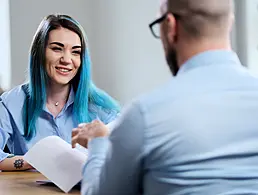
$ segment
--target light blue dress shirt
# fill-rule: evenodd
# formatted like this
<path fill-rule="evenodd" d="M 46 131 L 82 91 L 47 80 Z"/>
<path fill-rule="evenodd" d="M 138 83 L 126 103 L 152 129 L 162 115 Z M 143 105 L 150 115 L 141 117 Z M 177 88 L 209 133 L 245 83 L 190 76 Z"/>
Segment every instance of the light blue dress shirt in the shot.
<path fill-rule="evenodd" d="M 2 152 L 6 144 L 12 154 L 19 155 L 23 155 L 36 143 L 40 140 L 46 137 L 50 136 L 55 135 L 60 137 L 69 143 L 71 143 L 71 133 L 73 128 L 77 127 L 77 124 L 73 120 L 72 113 L 74 98 L 74 94 L 73 89 L 71 89 L 68 100 L 61 112 L 54 118 L 52 114 L 48 110 L 45 105 L 44 108 L 36 123 L 36 135 L 29 142 L 23 137 L 24 133 L 22 114 L 23 104 L 26 97 L 21 85 L 3 94 L 0 98 L 0 162 L 6 158 L 9 154 Z M 92 104 L 89 104 L 89 114 L 93 113 L 97 113 L 98 119 L 107 124 L 114 120 L 117 115 L 117 111 L 106 110 Z"/>
<path fill-rule="evenodd" d="M 134 101 L 127 108 L 118 120 L 115 128 L 109 138 L 95 138 L 89 144 L 89 157 L 83 172 L 84 176 L 82 191 L 82 195 L 135 195 L 139 194 L 150 195 L 184 195 L 188 194 L 195 195 L 245 195 L 258 194 L 258 78 L 252 75 L 240 63 L 236 54 L 230 51 L 218 50 L 208 51 L 197 55 L 186 62 L 179 71 L 178 75 L 161 88 Z"/>

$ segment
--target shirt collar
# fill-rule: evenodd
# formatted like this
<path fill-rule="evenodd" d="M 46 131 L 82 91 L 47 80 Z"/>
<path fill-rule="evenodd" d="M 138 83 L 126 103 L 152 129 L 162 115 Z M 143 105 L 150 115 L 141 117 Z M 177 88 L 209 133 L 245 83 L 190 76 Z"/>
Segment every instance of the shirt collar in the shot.
<path fill-rule="evenodd" d="M 179 70 L 177 75 L 179 75 L 192 69 L 199 67 L 211 65 L 224 64 L 237 64 L 241 65 L 240 61 L 236 53 L 232 51 L 228 50 L 210 50 L 212 51 L 207 51 L 200 53 L 186 61 L 181 67 Z"/>

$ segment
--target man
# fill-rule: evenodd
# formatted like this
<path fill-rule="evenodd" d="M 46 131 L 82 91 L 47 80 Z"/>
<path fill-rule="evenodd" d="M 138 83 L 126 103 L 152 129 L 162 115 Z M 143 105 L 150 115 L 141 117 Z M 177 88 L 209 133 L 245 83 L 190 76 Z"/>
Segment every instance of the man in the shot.
<path fill-rule="evenodd" d="M 160 17 L 150 25 L 153 30 L 154 25 L 160 25 L 160 34 L 168 64 L 172 73 L 175 77 L 164 86 L 154 92 L 136 100 L 128 106 L 118 121 L 111 135 L 107 138 L 108 130 L 102 123 L 97 121 L 75 129 L 73 133 L 73 144 L 78 143 L 89 148 L 89 158 L 84 170 L 84 177 L 82 189 L 82 195 L 133 195 L 137 194 L 152 195 L 167 195 L 196 194 L 200 195 L 223 194 L 258 194 L 258 79 L 254 77 L 241 65 L 237 56 L 231 49 L 230 40 L 230 34 L 233 18 L 233 6 L 231 0 L 168 0 L 162 2 L 160 9 Z M 152 31 L 155 37 L 160 37 L 156 32 Z"/>

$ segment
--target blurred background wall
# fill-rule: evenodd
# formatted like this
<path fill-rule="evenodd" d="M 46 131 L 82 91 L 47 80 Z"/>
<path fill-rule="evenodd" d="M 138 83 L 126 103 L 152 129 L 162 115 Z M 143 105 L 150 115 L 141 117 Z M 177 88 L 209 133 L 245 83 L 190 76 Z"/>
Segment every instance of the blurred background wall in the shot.
<path fill-rule="evenodd" d="M 0 0 L 0 24 L 1 28 L 0 33 L 0 69 L 0 94 L 1 92 L 1 88 L 6 89 L 8 89 L 11 85 L 11 79 L 12 81 L 11 74 L 11 58 L 10 54 L 11 50 L 10 45 L 10 26 L 9 1 L 7 0 Z"/>
<path fill-rule="evenodd" d="M 128 1 L 114 0 L 48 0 L 41 1 L 37 0 L 0 0 L 0 21 L 4 27 L 4 31 L 0 32 L 0 45 L 1 65 L 0 82 L 5 89 L 15 86 L 24 82 L 26 78 L 26 72 L 28 64 L 28 52 L 32 38 L 40 22 L 44 16 L 53 13 L 62 13 L 70 15 L 78 20 L 84 28 L 88 36 L 90 49 L 92 58 L 93 79 L 97 85 L 118 99 L 121 103 L 125 103 L 142 93 L 147 92 L 171 78 L 170 74 L 166 65 L 160 40 L 154 39 L 149 30 L 148 24 L 155 19 L 159 3 L 159 0 L 132 0 Z M 258 20 L 258 0 L 235 0 L 236 8 L 236 22 L 233 28 L 232 36 L 233 46 L 240 56 L 242 63 L 258 74 L 257 56 L 257 51 L 258 39 L 256 35 L 258 31 L 258 25 L 256 24 Z"/>

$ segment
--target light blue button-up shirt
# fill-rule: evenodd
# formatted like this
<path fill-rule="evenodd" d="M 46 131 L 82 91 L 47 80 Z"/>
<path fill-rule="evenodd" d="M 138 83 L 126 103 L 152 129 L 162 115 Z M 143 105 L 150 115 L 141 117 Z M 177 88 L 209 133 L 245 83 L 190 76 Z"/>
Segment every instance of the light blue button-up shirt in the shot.
<path fill-rule="evenodd" d="M 21 86 L 18 86 L 10 91 L 3 94 L 0 98 L 0 162 L 6 158 L 9 154 L 2 152 L 6 144 L 12 154 L 19 155 L 23 155 L 36 143 L 40 140 L 48 136 L 56 135 L 60 137 L 69 143 L 71 143 L 71 135 L 72 129 L 78 125 L 73 121 L 72 113 L 74 98 L 74 94 L 73 89 L 71 89 L 68 100 L 61 112 L 54 118 L 52 114 L 48 110 L 45 105 L 44 108 L 36 123 L 36 135 L 29 142 L 23 137 L 24 133 L 22 114 L 22 111 L 25 98 L 25 94 Z M 107 124 L 116 118 L 118 112 L 102 109 L 94 104 L 89 104 L 89 114 L 93 113 L 97 113 L 96 115 L 98 119 Z"/>
<path fill-rule="evenodd" d="M 258 78 L 251 75 L 240 63 L 235 53 L 221 50 L 204 52 L 188 60 L 182 67 L 176 77 L 172 79 L 165 85 L 154 92 L 138 99 L 128 106 L 118 121 L 116 127 L 109 138 L 95 138 L 89 144 L 89 157 L 84 170 L 84 178 L 82 186 L 82 195 L 135 195 L 139 194 L 150 195 L 211 195 L 215 194 L 228 195 L 258 194 Z"/>

